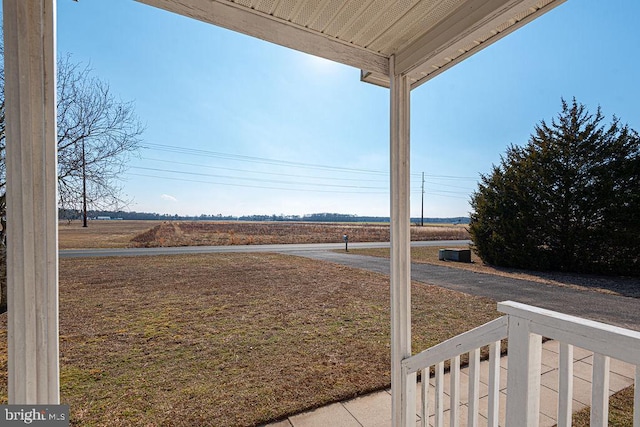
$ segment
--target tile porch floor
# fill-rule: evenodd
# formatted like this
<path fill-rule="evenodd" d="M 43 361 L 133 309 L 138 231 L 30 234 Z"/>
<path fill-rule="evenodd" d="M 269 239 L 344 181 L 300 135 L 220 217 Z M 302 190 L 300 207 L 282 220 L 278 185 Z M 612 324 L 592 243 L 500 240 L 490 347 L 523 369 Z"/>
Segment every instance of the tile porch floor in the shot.
<path fill-rule="evenodd" d="M 319 408 L 315 410 L 292 416 L 285 420 L 269 424 L 266 427 L 391 427 L 391 391 L 386 390 Z M 540 426 L 552 426 L 556 424 L 557 415 L 558 359 L 558 344 L 555 340 L 543 343 L 542 363 L 540 417 Z M 575 347 L 574 352 L 574 385 L 573 410 L 576 411 L 590 405 L 591 397 L 591 368 L 593 357 L 592 353 Z M 635 373 L 635 366 L 611 359 L 610 395 L 633 384 Z M 488 362 L 481 362 L 481 372 L 480 427 L 487 424 L 487 392 Z M 506 356 L 501 359 L 500 425 L 504 425 L 506 393 L 506 375 L 508 360 Z M 461 369 L 461 400 L 464 404 L 467 397 L 467 369 Z M 466 405 L 460 408 L 461 417 L 460 425 L 466 425 Z M 448 398 L 445 407 L 445 425 L 449 425 Z M 433 408 L 433 390 L 430 394 L 429 408 Z M 449 390 L 448 373 L 445 385 L 445 395 Z M 433 415 L 430 416 L 430 425 L 433 425 Z M 435 389 L 431 378 L 431 390 Z"/>

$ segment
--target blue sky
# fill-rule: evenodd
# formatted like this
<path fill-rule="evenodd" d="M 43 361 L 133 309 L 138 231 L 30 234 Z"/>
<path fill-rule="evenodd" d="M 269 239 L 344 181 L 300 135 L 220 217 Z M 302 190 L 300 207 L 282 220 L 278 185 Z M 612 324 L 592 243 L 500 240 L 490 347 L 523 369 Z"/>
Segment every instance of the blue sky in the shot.
<path fill-rule="evenodd" d="M 326 212 L 389 216 L 388 172 L 389 156 L 389 90 L 359 82 L 359 70 L 317 58 L 127 0 L 58 0 L 58 52 L 71 54 L 73 61 L 90 64 L 95 76 L 105 80 L 122 100 L 135 102 L 137 115 L 146 125 L 140 157 L 132 159 L 123 181 L 124 195 L 133 201 L 123 209 L 183 215 L 303 214 Z M 425 172 L 425 217 L 466 216 L 469 212 L 469 196 L 476 187 L 479 174 L 488 172 L 509 144 L 525 144 L 535 125 L 544 119 L 550 121 L 561 109 L 561 98 L 575 97 L 593 111 L 600 105 L 609 122 L 613 114 L 640 131 L 640 86 L 638 82 L 640 32 L 637 27 L 640 4 L 633 0 L 571 0 L 412 92 L 411 164 L 412 176 L 411 215 L 421 216 L 421 172 Z"/>

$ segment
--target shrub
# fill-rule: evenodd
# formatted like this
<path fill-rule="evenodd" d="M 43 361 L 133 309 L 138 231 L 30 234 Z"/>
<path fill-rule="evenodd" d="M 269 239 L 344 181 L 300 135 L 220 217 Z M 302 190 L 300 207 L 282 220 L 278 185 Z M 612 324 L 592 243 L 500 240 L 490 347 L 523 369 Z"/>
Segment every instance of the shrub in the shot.
<path fill-rule="evenodd" d="M 600 107 L 594 116 L 575 100 L 570 104 L 562 99 L 562 112 L 549 125 L 542 120 L 525 146 L 510 146 L 489 174 L 481 176 L 481 181 L 471 200 L 472 210 L 470 230 L 477 254 L 486 263 L 501 266 L 541 270 L 555 270 L 577 272 L 634 275 L 640 275 L 640 139 L 638 133 L 614 117 L 611 124 L 604 126 Z"/>

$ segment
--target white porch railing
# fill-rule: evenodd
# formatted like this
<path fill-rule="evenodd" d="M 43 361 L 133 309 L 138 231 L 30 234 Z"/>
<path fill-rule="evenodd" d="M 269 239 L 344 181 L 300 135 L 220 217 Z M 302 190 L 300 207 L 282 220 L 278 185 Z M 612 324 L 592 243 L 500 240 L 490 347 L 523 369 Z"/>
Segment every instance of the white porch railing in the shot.
<path fill-rule="evenodd" d="M 539 426 L 542 336 L 559 341 L 557 418 L 559 427 L 571 426 L 573 391 L 573 347 L 577 347 L 594 352 L 591 397 L 591 426 L 605 427 L 608 423 L 609 381 L 610 359 L 617 359 L 635 366 L 634 427 L 640 427 L 640 333 L 633 331 L 514 302 L 498 303 L 498 310 L 507 315 L 403 360 L 402 367 L 403 390 L 415 373 L 421 372 L 420 426 L 430 426 L 429 417 L 433 413 L 433 426 L 443 427 L 445 422 L 444 362 L 450 360 L 449 405 L 448 417 L 450 426 L 460 426 L 465 420 L 468 426 L 477 426 L 480 418 L 480 348 L 489 345 L 488 394 L 486 413 L 488 427 L 497 427 L 500 422 L 500 345 L 502 339 L 508 338 L 508 364 L 505 425 L 509 427 Z M 469 354 L 468 381 L 468 398 L 464 404 L 461 400 L 460 361 L 460 355 Z M 429 381 L 431 367 L 435 370 L 435 397 L 430 400 Z M 416 426 L 416 418 L 410 416 L 405 426 Z M 405 413 L 416 414 L 411 408 L 405 408 Z M 416 403 L 402 399 L 408 406 Z"/>

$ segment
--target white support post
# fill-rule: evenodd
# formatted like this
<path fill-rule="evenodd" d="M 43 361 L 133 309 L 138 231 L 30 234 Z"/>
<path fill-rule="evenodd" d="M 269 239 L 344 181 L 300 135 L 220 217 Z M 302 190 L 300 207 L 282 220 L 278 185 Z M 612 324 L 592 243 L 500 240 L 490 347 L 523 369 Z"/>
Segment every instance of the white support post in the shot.
<path fill-rule="evenodd" d="M 56 96 L 55 40 L 56 0 L 3 0 L 5 63 L 7 200 L 8 247 L 7 258 L 8 293 L 8 382 L 9 404 L 59 404 L 58 313 L 57 197 Z"/>
<path fill-rule="evenodd" d="M 507 391 L 508 395 L 506 413 L 506 427 L 532 427 L 539 426 L 540 389 L 542 337 L 531 332 L 531 321 L 513 315 L 509 315 L 508 350 L 509 363 L 507 381 Z"/>
<path fill-rule="evenodd" d="M 393 427 L 415 426 L 415 409 L 416 375 L 412 374 L 403 385 L 401 363 L 404 358 L 411 356 L 411 280 L 409 199 L 410 189 L 410 85 L 407 76 L 395 74 L 395 56 L 390 58 L 390 78 L 391 82 L 390 93 L 391 102 L 390 111 L 390 144 L 391 238 L 391 359 L 392 421 Z"/>

